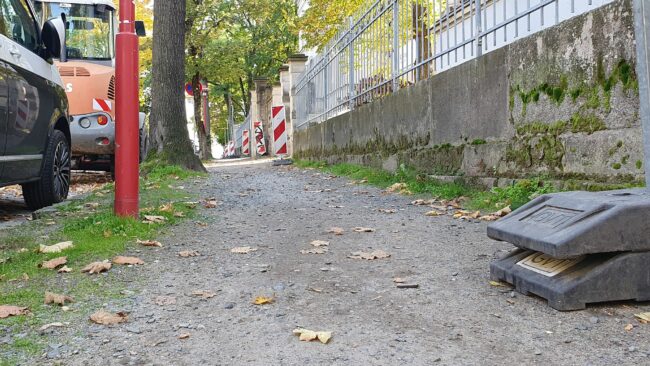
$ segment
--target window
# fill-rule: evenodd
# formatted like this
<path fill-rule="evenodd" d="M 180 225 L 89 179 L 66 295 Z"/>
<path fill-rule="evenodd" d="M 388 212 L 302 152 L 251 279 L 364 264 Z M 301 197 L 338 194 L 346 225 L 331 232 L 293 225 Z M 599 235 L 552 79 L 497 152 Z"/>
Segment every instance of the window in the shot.
<path fill-rule="evenodd" d="M 26 0 L 0 0 L 0 33 L 20 44 L 33 52 L 37 52 L 39 47 L 38 42 L 38 33 L 35 22 L 31 14 Z"/>

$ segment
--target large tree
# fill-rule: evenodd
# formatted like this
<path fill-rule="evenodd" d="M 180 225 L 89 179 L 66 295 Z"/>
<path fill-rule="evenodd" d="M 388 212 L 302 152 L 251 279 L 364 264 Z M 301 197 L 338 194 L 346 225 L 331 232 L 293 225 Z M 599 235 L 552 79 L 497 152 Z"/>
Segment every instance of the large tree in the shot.
<path fill-rule="evenodd" d="M 310 6 L 300 20 L 300 25 L 301 33 L 307 47 L 322 49 L 327 43 L 331 39 L 335 36 L 341 26 L 347 22 L 349 17 L 359 10 L 362 5 L 370 5 L 371 2 L 364 0 L 310 0 Z"/>
<path fill-rule="evenodd" d="M 194 154 L 187 128 L 183 88 L 185 77 L 185 21 L 186 5 L 185 1 L 168 0 L 154 2 L 154 25 L 152 71 L 152 100 L 149 137 L 151 151 L 157 154 L 162 161 L 192 170 L 205 171 L 200 159 Z"/>

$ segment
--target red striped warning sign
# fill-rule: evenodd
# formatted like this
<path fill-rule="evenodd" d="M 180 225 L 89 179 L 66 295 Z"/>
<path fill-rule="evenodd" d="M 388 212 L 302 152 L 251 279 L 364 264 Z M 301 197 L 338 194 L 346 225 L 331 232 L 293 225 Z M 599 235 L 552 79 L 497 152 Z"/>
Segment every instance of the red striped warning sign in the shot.
<path fill-rule="evenodd" d="M 285 106 L 272 107 L 272 123 L 274 135 L 274 149 L 276 155 L 288 155 L 287 141 L 286 118 Z"/>
<path fill-rule="evenodd" d="M 262 123 L 260 122 L 255 122 L 254 124 L 255 130 L 255 134 L 257 153 L 259 156 L 264 155 L 267 153 L 266 148 L 266 143 L 264 137 L 264 133 L 262 127 Z"/>
<path fill-rule="evenodd" d="M 243 132 L 242 145 L 242 154 L 245 155 L 250 155 L 250 140 L 249 136 L 250 132 L 249 130 L 244 130 Z"/>
<path fill-rule="evenodd" d="M 110 100 L 98 99 L 93 99 L 93 110 L 96 111 L 101 111 L 110 113 L 112 110 L 112 103 Z"/>

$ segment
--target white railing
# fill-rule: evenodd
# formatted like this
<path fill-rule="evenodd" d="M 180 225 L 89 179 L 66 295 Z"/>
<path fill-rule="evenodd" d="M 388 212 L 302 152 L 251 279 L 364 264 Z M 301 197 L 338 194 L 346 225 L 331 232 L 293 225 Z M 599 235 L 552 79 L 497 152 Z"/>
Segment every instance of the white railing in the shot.
<path fill-rule="evenodd" d="M 301 128 L 315 122 L 321 122 L 425 79 L 436 74 L 577 15 L 586 12 L 616 0 L 369 0 L 359 13 L 350 19 L 321 53 L 312 59 L 294 89 L 296 116 L 295 128 Z"/>

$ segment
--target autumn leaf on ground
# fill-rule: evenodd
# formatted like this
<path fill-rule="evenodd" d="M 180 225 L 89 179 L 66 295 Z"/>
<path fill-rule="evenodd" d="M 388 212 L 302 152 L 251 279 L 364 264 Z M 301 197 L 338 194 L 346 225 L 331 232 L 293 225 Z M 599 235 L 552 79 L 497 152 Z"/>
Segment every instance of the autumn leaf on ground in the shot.
<path fill-rule="evenodd" d="M 57 294 L 49 292 L 45 292 L 45 298 L 44 302 L 46 305 L 50 304 L 54 304 L 62 306 L 67 302 L 73 302 L 72 298 L 68 296 Z"/>
<path fill-rule="evenodd" d="M 62 252 L 62 251 L 73 247 L 73 243 L 72 241 L 68 241 L 66 242 L 62 242 L 51 246 L 47 246 L 41 245 L 40 244 L 38 252 L 43 253 L 58 253 Z"/>
<path fill-rule="evenodd" d="M 191 335 L 189 334 L 191 333 L 181 333 L 178 337 L 178 339 L 184 340 L 185 339 L 189 339 Z"/>
<path fill-rule="evenodd" d="M 161 216 L 148 215 L 144 215 L 144 218 L 143 223 L 148 224 L 164 223 L 167 219 L 165 217 Z"/>
<path fill-rule="evenodd" d="M 84 207 L 92 209 L 95 209 L 99 207 L 100 205 L 99 203 L 93 202 L 89 202 L 84 205 Z"/>
<path fill-rule="evenodd" d="M 166 212 L 173 212 L 174 206 L 173 208 L 173 203 L 169 203 L 167 204 L 162 205 L 159 207 L 159 211 Z"/>
<path fill-rule="evenodd" d="M 392 193 L 397 192 L 399 192 L 408 188 L 408 185 L 405 183 L 395 183 L 387 189 L 387 191 Z"/>
<path fill-rule="evenodd" d="M 271 304 L 276 300 L 272 297 L 259 296 L 254 299 L 253 304 L 258 305 L 262 305 Z"/>
<path fill-rule="evenodd" d="M 485 221 L 495 221 L 512 213 L 512 209 L 510 207 L 506 207 L 504 208 L 491 214 L 479 217 L 480 220 Z"/>
<path fill-rule="evenodd" d="M 412 200 L 411 205 L 417 206 L 421 206 L 430 205 L 436 202 L 433 199 L 429 200 L 419 199 L 414 201 L 413 202 Z"/>
<path fill-rule="evenodd" d="M 204 200 L 203 205 L 206 208 L 212 209 L 217 208 L 219 203 L 216 199 L 217 198 L 208 198 Z"/>
<path fill-rule="evenodd" d="M 199 203 L 200 202 L 184 202 L 184 204 L 187 208 L 191 209 L 195 209 Z"/>
<path fill-rule="evenodd" d="M 399 278 L 394 278 L 393 281 L 395 283 L 405 283 L 406 281 L 405 279 L 401 278 L 397 277 Z"/>
<path fill-rule="evenodd" d="M 634 329 L 634 325 L 632 324 L 627 324 L 624 328 L 627 332 L 628 330 L 628 332 L 633 330 Z"/>
<path fill-rule="evenodd" d="M 324 254 L 328 252 L 328 248 L 326 247 L 319 247 L 315 248 L 307 250 L 301 250 L 300 253 L 303 254 Z"/>
<path fill-rule="evenodd" d="M 110 262 L 106 261 L 102 262 L 94 262 L 88 265 L 81 270 L 82 273 L 97 274 L 104 272 L 105 272 L 111 269 L 112 265 Z"/>
<path fill-rule="evenodd" d="M 324 344 L 328 343 L 332 336 L 332 332 L 314 331 L 300 328 L 293 330 L 293 334 L 299 336 L 300 341 L 310 341 L 317 340 Z"/>
<path fill-rule="evenodd" d="M 208 299 L 212 298 L 216 296 L 216 293 L 206 290 L 197 290 L 192 292 L 192 296 L 200 297 L 204 299 Z"/>
<path fill-rule="evenodd" d="M 71 268 L 67 266 L 64 266 L 62 267 L 56 272 L 61 273 L 68 273 L 72 272 L 72 269 Z"/>
<path fill-rule="evenodd" d="M 48 261 L 46 261 L 40 264 L 39 267 L 46 269 L 55 269 L 60 266 L 65 265 L 67 262 L 67 257 L 59 257 Z"/>
<path fill-rule="evenodd" d="M 378 211 L 382 213 L 393 214 L 397 212 L 395 209 L 378 209 Z"/>
<path fill-rule="evenodd" d="M 328 230 L 328 233 L 334 234 L 338 236 L 344 235 L 343 234 L 345 230 L 342 228 L 338 227 L 333 227 Z"/>
<path fill-rule="evenodd" d="M 354 259 L 360 259 L 369 260 L 384 259 L 388 258 L 392 255 L 382 250 L 376 250 L 372 252 L 365 252 L 359 251 L 351 253 L 351 255 L 347 258 Z"/>
<path fill-rule="evenodd" d="M 426 213 L 425 212 L 425 216 L 432 217 L 436 217 L 444 215 L 443 213 L 433 210 Z"/>
<path fill-rule="evenodd" d="M 188 257 L 195 257 L 200 256 L 200 253 L 198 251 L 192 250 L 190 251 L 182 251 L 177 254 L 181 257 L 187 258 Z"/>
<path fill-rule="evenodd" d="M 122 312 L 114 313 L 110 313 L 104 310 L 100 310 L 90 316 L 90 320 L 95 323 L 103 325 L 112 325 L 127 322 L 128 320 L 128 314 Z"/>
<path fill-rule="evenodd" d="M 171 296 L 157 296 L 154 300 L 154 304 L 161 306 L 172 305 L 176 304 L 176 298 Z"/>
<path fill-rule="evenodd" d="M 184 218 L 185 216 L 186 215 L 182 212 L 174 212 L 173 216 L 177 218 Z"/>
<path fill-rule="evenodd" d="M 144 265 L 145 263 L 144 261 L 136 257 L 117 256 L 111 261 L 115 264 L 122 265 Z"/>
<path fill-rule="evenodd" d="M 150 240 L 139 240 L 138 238 L 137 243 L 138 244 L 148 247 L 160 247 L 164 246 L 158 241 Z"/>
<path fill-rule="evenodd" d="M 368 233 L 375 232 L 375 230 L 374 228 L 360 227 L 356 227 L 351 230 L 358 233 Z"/>
<path fill-rule="evenodd" d="M 489 281 L 489 283 L 491 286 L 498 287 L 508 287 L 508 285 L 504 283 L 496 281 Z"/>
<path fill-rule="evenodd" d="M 40 329 L 38 330 L 42 332 L 50 328 L 57 328 L 64 327 L 65 325 L 64 323 L 58 322 L 53 322 L 55 323 L 50 323 L 42 326 L 42 327 L 38 328 Z M 68 324 L 70 323 L 65 323 Z"/>
<path fill-rule="evenodd" d="M 27 307 L 22 307 L 7 305 L 0 305 L 0 319 L 8 318 L 8 317 L 12 316 L 16 316 L 25 315 L 29 314 L 29 311 Z"/>
<path fill-rule="evenodd" d="M 231 249 L 231 253 L 240 254 L 246 254 L 257 251 L 258 249 L 247 246 L 245 247 L 236 247 Z"/>
<path fill-rule="evenodd" d="M 330 242 L 329 241 L 315 240 L 310 243 L 313 246 L 318 247 L 329 246 Z"/>
<path fill-rule="evenodd" d="M 647 313 L 643 313 L 635 314 L 635 317 L 641 322 L 645 324 L 649 323 L 650 321 L 650 312 L 645 312 Z"/>

